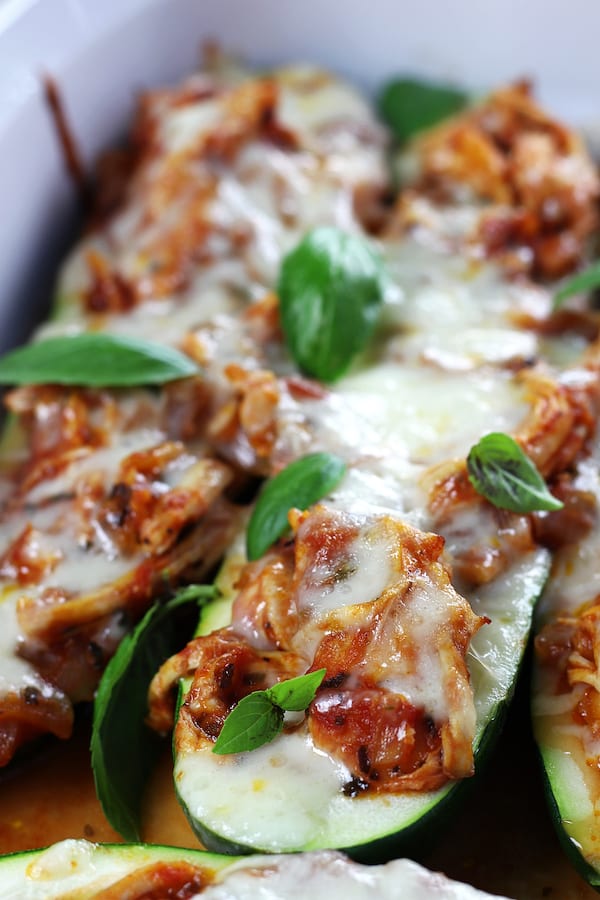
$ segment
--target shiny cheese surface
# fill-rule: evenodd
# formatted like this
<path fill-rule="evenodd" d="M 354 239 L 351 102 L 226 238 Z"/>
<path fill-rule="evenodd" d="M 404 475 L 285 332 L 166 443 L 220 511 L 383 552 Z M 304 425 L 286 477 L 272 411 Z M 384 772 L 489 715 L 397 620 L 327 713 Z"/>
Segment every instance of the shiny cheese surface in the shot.
<path fill-rule="evenodd" d="M 432 366 L 404 365 L 386 358 L 344 379 L 335 388 L 329 401 L 308 406 L 307 415 L 314 421 L 317 441 L 330 446 L 353 442 L 358 453 L 403 457 L 410 462 L 425 466 L 453 457 L 463 457 L 484 432 L 495 430 L 513 431 L 525 417 L 528 407 L 523 391 L 507 373 L 492 369 L 457 375 Z"/>
<path fill-rule="evenodd" d="M 292 856 L 281 859 L 270 857 L 255 857 L 250 865 L 245 862 L 236 863 L 219 875 L 220 883 L 206 887 L 201 896 L 214 900 L 275 900 L 310 897 L 319 900 L 371 900 L 375 895 L 383 900 L 424 900 L 428 898 L 443 900 L 472 900 L 489 896 L 468 886 L 453 882 L 439 874 L 431 873 L 410 860 L 396 860 L 384 866 L 361 867 L 337 854 L 322 852 L 309 855 Z"/>

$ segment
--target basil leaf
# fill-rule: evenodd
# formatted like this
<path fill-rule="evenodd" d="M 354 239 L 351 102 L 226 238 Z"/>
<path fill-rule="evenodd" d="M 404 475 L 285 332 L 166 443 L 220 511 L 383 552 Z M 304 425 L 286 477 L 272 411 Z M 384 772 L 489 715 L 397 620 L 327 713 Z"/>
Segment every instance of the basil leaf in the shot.
<path fill-rule="evenodd" d="M 576 294 L 594 290 L 600 287 L 600 260 L 586 269 L 580 272 L 565 282 L 559 290 L 555 293 L 553 306 L 554 310 L 558 309 L 564 300 Z"/>
<path fill-rule="evenodd" d="M 563 504 L 549 492 L 545 482 L 537 468 L 513 438 L 503 433 L 490 433 L 482 438 L 470 451 L 467 460 L 468 477 L 475 490 L 497 507 L 520 513 L 526 513 L 538 510 L 557 510 L 562 508 Z"/>
<path fill-rule="evenodd" d="M 330 492 L 340 481 L 346 470 L 346 466 L 342 459 L 332 454 L 322 452 L 307 455 L 293 462 L 280 472 L 264 486 L 255 506 L 247 528 L 246 549 L 248 560 L 252 561 L 261 557 L 275 541 L 285 533 L 288 528 L 288 511 L 294 507 L 306 509 Z"/>
<path fill-rule="evenodd" d="M 109 823 L 126 839 L 132 841 L 140 841 L 140 806 L 143 790 L 162 746 L 159 736 L 147 727 L 144 720 L 147 712 L 147 693 L 150 682 L 160 665 L 182 646 L 182 638 L 175 613 L 183 604 L 216 596 L 216 588 L 208 586 L 188 586 L 166 604 L 153 606 L 130 634 L 125 637 L 104 672 L 95 697 L 91 746 L 91 757 L 97 795 Z"/>
<path fill-rule="evenodd" d="M 446 84 L 437 84 L 412 78 L 400 78 L 387 83 L 383 88 L 378 99 L 378 105 L 381 116 L 399 140 L 405 141 L 419 132 L 427 129 L 464 108 L 468 102 L 468 94 L 461 90 Z"/>
<path fill-rule="evenodd" d="M 202 606 L 210 601 L 215 600 L 220 594 L 219 589 L 214 585 L 204 585 L 190 584 L 179 589 L 174 597 L 165 604 L 173 609 L 194 600 L 198 601 L 198 607 Z"/>
<path fill-rule="evenodd" d="M 282 326 L 288 347 L 295 361 L 304 372 L 325 381 L 333 381 L 347 369 L 353 359 L 366 345 L 376 324 L 384 292 L 384 272 L 382 264 L 365 240 L 332 227 L 319 227 L 310 232 L 283 260 L 278 285 Z"/>
<path fill-rule="evenodd" d="M 274 704 L 264 691 L 257 691 L 246 696 L 234 707 L 225 720 L 221 731 L 213 748 L 213 752 L 220 755 L 254 750 L 264 744 L 269 742 L 283 730 L 283 710 Z"/>
<path fill-rule="evenodd" d="M 284 711 L 303 711 L 310 705 L 326 673 L 326 669 L 320 669 L 279 683 L 264 691 L 256 691 L 246 696 L 231 710 L 224 723 L 213 749 L 213 753 L 222 755 L 253 750 L 273 740 L 283 729 Z"/>
<path fill-rule="evenodd" d="M 265 691 L 269 699 L 280 708 L 287 711 L 301 711 L 306 709 L 314 699 L 317 690 L 325 676 L 327 669 L 324 668 L 278 683 Z"/>
<path fill-rule="evenodd" d="M 196 374 L 198 370 L 193 361 L 173 348 L 131 337 L 112 335 L 99 332 L 49 338 L 14 350 L 0 359 L 0 384 L 27 384 L 50 383 L 95 387 L 125 387 L 162 383 Z"/>

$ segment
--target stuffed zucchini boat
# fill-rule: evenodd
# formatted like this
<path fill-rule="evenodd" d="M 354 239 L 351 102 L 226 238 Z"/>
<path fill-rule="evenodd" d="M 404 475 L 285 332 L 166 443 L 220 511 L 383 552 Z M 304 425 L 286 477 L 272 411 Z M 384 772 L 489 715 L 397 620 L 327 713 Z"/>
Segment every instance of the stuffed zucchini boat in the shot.
<path fill-rule="evenodd" d="M 80 840 L 68 840 L 45 849 L 0 858 L 0 897 L 26 897 L 32 900 L 49 900 L 72 896 L 85 900 L 106 900 L 125 897 L 134 900 L 150 897 L 207 898 L 215 900 L 242 900 L 259 896 L 265 900 L 289 900 L 308 896 L 332 900 L 339 897 L 368 898 L 375 894 L 387 900 L 404 899 L 474 900 L 492 896 L 428 871 L 409 860 L 397 860 L 384 866 L 364 868 L 336 853 L 328 852 L 282 857 L 254 857 L 251 861 L 178 848 L 142 845 L 99 845 Z"/>
<path fill-rule="evenodd" d="M 569 534 L 572 540 L 556 554 L 550 579 L 536 618 L 535 660 L 532 690 L 533 725 L 545 776 L 549 806 L 561 843 L 578 870 L 596 889 L 600 890 L 600 860 L 598 816 L 600 797 L 598 738 L 600 723 L 598 667 L 599 573 L 600 534 L 598 524 L 600 497 L 600 445 L 597 438 L 592 453 L 580 462 L 572 478 L 566 481 L 563 489 L 570 502 Z"/>
<path fill-rule="evenodd" d="M 437 664 L 434 654 L 421 654 L 423 667 L 412 674 L 411 680 L 423 679 L 420 692 L 422 706 L 401 702 L 390 692 L 385 734 L 390 762 L 386 767 L 380 745 L 382 727 L 375 704 L 368 704 L 377 691 L 340 691 L 339 686 L 350 681 L 327 667 L 327 677 L 309 712 L 309 722 L 314 710 L 325 722 L 317 733 L 307 723 L 288 725 L 272 743 L 251 752 L 219 757 L 212 753 L 212 745 L 198 737 L 212 725 L 198 695 L 211 689 L 198 674 L 186 682 L 175 731 L 175 786 L 190 823 L 205 846 L 223 852 L 285 852 L 328 847 L 342 848 L 356 859 L 374 861 L 416 849 L 436 825 L 445 821 L 444 810 L 457 800 L 466 782 L 446 776 L 436 757 L 440 752 L 439 723 L 431 715 L 428 760 L 422 744 L 413 758 L 414 737 L 402 745 L 411 724 L 420 741 L 423 735 L 417 729 L 429 714 L 425 700 L 440 694 L 432 668 Z M 512 693 L 531 624 L 532 610 L 548 573 L 548 557 L 543 550 L 525 555 L 498 583 L 480 589 L 472 600 L 475 607 L 493 620 L 474 637 L 466 657 L 476 714 L 474 726 L 474 764 L 469 733 L 467 775 L 478 769 L 499 731 Z M 227 603 L 233 596 L 225 594 L 218 604 L 205 610 L 199 633 L 210 627 L 210 645 L 232 637 L 230 627 L 213 634 L 220 618 L 227 622 Z M 223 684 L 238 663 L 240 678 L 251 673 L 255 687 L 269 685 L 256 662 L 246 670 L 232 654 L 217 661 L 211 674 Z M 179 667 L 185 658 L 188 665 L 209 649 L 191 643 L 175 662 Z M 408 758 L 414 767 L 403 781 L 409 788 L 402 790 L 401 767 Z M 336 754 L 330 743 L 339 734 L 343 753 Z M 361 718 L 361 725 L 347 721 L 355 711 Z M 443 736 L 449 746 L 452 736 L 447 725 Z M 431 584 L 422 599 L 434 599 Z M 320 656 L 314 667 L 328 662 Z M 409 694 L 406 677 L 401 688 Z M 424 633 L 428 625 L 422 620 L 420 627 Z"/>
<path fill-rule="evenodd" d="M 276 320 L 271 290 L 282 253 L 309 228 L 324 223 L 361 233 L 353 196 L 368 201 L 385 187 L 383 132 L 366 104 L 353 90 L 320 70 L 303 66 L 256 77 L 215 57 L 205 70 L 175 88 L 145 94 L 140 100 L 128 150 L 110 153 L 100 166 L 94 209 L 87 233 L 65 264 L 58 287 L 57 309 L 30 349 L 39 349 L 47 339 L 108 336 L 174 347 L 186 354 L 189 375 L 150 386 L 134 366 L 129 385 L 110 387 L 123 355 L 108 359 L 88 350 L 64 385 L 65 345 L 54 356 L 54 368 L 30 373 L 32 381 L 10 392 L 5 402 L 12 416 L 3 441 L 0 538 L 0 766 L 9 763 L 17 748 L 39 734 L 71 735 L 74 703 L 92 699 L 101 673 L 124 636 L 155 598 L 168 597 L 179 584 L 194 581 L 214 569 L 239 527 L 243 506 L 237 501 L 268 468 L 265 461 L 273 438 L 269 426 L 269 409 L 280 401 L 268 361 Z"/>

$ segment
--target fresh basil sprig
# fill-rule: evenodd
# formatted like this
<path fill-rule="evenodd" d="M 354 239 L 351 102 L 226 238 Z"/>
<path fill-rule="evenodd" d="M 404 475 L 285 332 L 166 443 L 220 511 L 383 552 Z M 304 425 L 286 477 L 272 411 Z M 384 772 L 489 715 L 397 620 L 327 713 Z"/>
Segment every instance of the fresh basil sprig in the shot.
<path fill-rule="evenodd" d="M 213 752 L 220 755 L 249 751 L 253 750 L 271 741 L 283 730 L 284 711 L 304 711 L 313 700 L 327 670 L 321 669 L 279 683 L 264 691 L 256 691 L 241 699 L 226 718 L 221 731 L 213 748 Z"/>
<path fill-rule="evenodd" d="M 600 287 L 600 260 L 563 283 L 562 287 L 554 294 L 553 310 L 558 309 L 566 299 L 576 294 L 594 290 Z"/>
<path fill-rule="evenodd" d="M 338 484 L 347 469 L 343 459 L 329 453 L 319 452 L 304 456 L 290 464 L 265 484 L 255 506 L 247 528 L 246 549 L 248 559 L 252 561 L 260 558 L 276 540 L 284 534 L 288 528 L 288 511 L 294 507 L 304 510 L 322 498 Z"/>
<path fill-rule="evenodd" d="M 217 592 L 214 587 L 191 585 L 181 590 L 166 604 L 153 606 L 130 634 L 125 637 L 104 672 L 95 698 L 91 744 L 91 759 L 97 795 L 107 819 L 114 829 L 129 841 L 140 841 L 140 806 L 143 790 L 162 746 L 160 738 L 146 726 L 147 694 L 150 681 L 162 663 L 182 646 L 177 610 L 185 604 L 213 598 Z M 191 632 L 195 623 L 189 623 Z"/>
<path fill-rule="evenodd" d="M 398 78 L 385 84 L 378 98 L 378 106 L 382 117 L 399 140 L 406 141 L 420 131 L 428 129 L 442 120 L 458 112 L 467 105 L 469 98 L 467 93 L 450 85 L 433 83 L 412 78 Z"/>
<path fill-rule="evenodd" d="M 304 372 L 328 383 L 344 373 L 356 355 L 365 348 L 376 324 L 384 293 L 384 272 L 382 263 L 364 239 L 332 227 L 319 227 L 309 232 L 283 260 L 278 285 L 282 326 L 288 347 L 295 361 Z"/>
<path fill-rule="evenodd" d="M 470 451 L 467 458 L 468 477 L 475 490 L 497 507 L 519 513 L 526 513 L 541 510 L 551 511 L 561 509 L 564 504 L 550 493 L 540 472 L 514 439 L 505 433 L 490 433 L 482 438 Z"/>
<path fill-rule="evenodd" d="M 86 387 L 128 387 L 162 383 L 196 374 L 199 370 L 190 358 L 170 347 L 136 338 L 99 332 L 86 333 L 76 335 L 53 337 L 29 344 L 15 350 L 0 358 L 0 384 L 38 384 L 53 383 Z"/>

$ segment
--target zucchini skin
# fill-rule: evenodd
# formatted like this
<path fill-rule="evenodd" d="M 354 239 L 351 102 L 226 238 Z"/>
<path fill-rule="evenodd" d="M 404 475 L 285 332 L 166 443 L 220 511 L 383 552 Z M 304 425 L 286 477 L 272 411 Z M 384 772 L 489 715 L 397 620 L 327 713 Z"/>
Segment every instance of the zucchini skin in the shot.
<path fill-rule="evenodd" d="M 570 834 L 568 828 L 568 820 L 562 815 L 553 786 L 553 780 L 548 771 L 540 748 L 538 746 L 538 753 L 543 776 L 544 793 L 556 835 L 563 850 L 573 866 L 577 871 L 596 891 L 600 893 L 600 872 L 589 863 L 578 843 Z"/>
<path fill-rule="evenodd" d="M 450 787 L 431 809 L 414 822 L 398 832 L 371 841 L 364 844 L 336 848 L 357 862 L 371 865 L 382 864 L 401 855 L 418 859 L 426 853 L 435 842 L 436 838 L 450 819 L 455 805 L 473 788 L 471 783 L 462 782 Z M 269 850 L 260 850 L 253 846 L 230 841 L 207 827 L 193 816 L 178 790 L 178 798 L 190 826 L 202 844 L 213 853 L 235 856 L 247 856 L 257 853 L 269 853 Z M 298 852 L 304 852 L 301 847 Z"/>
<path fill-rule="evenodd" d="M 0 898 L 25 896 L 34 900 L 42 900 L 63 896 L 63 888 L 70 897 L 71 891 L 79 897 L 86 897 L 86 883 L 60 885 L 66 875 L 76 874 L 80 879 L 86 876 L 86 866 L 90 871 L 90 882 L 104 876 L 120 879 L 139 868 L 160 863 L 185 862 L 215 873 L 233 864 L 235 860 L 231 857 L 226 858 L 204 851 L 145 844 L 95 844 L 84 840 L 68 839 L 57 844 L 38 850 L 13 853 L 0 857 Z M 40 873 L 36 873 L 36 864 L 40 865 Z"/>
<path fill-rule="evenodd" d="M 61 842 L 42 848 L 24 851 L 18 851 L 0 855 L 0 873 L 14 863 L 20 862 L 29 863 L 46 851 L 61 844 L 71 844 L 85 846 L 91 848 L 92 854 L 99 858 L 109 855 L 130 855 L 139 850 L 141 860 L 145 862 L 168 858 L 185 860 L 194 863 L 210 865 L 220 869 L 236 861 L 231 857 L 224 859 L 220 856 L 200 849 L 181 848 L 159 844 L 137 843 L 128 844 L 124 843 L 93 843 L 83 839 L 67 839 Z"/>
<path fill-rule="evenodd" d="M 448 784 L 438 791 L 426 808 L 397 830 L 354 844 L 315 843 L 310 845 L 294 847 L 292 852 L 329 848 L 341 850 L 357 862 L 378 864 L 404 854 L 418 858 L 423 856 L 434 842 L 437 836 L 450 822 L 456 806 L 475 788 L 504 724 L 525 656 L 535 604 L 543 589 L 550 567 L 549 555 L 543 554 L 543 563 L 539 568 L 539 579 L 529 599 L 529 629 L 522 632 L 518 648 L 515 652 L 515 669 L 509 689 L 493 706 L 486 722 L 478 737 L 475 752 L 475 777 Z M 239 855 L 255 853 L 285 852 L 233 840 L 213 830 L 195 816 L 177 778 L 175 784 L 177 796 L 192 829 L 204 846 L 214 852 Z M 201 612 L 197 634 L 205 634 L 228 623 L 227 612 L 228 606 L 224 597 L 208 605 Z M 228 576 L 227 559 L 216 582 L 225 594 L 234 579 Z M 185 683 L 180 685 L 178 707 L 183 701 L 187 688 Z M 173 743 L 175 762 L 178 757 Z"/>

